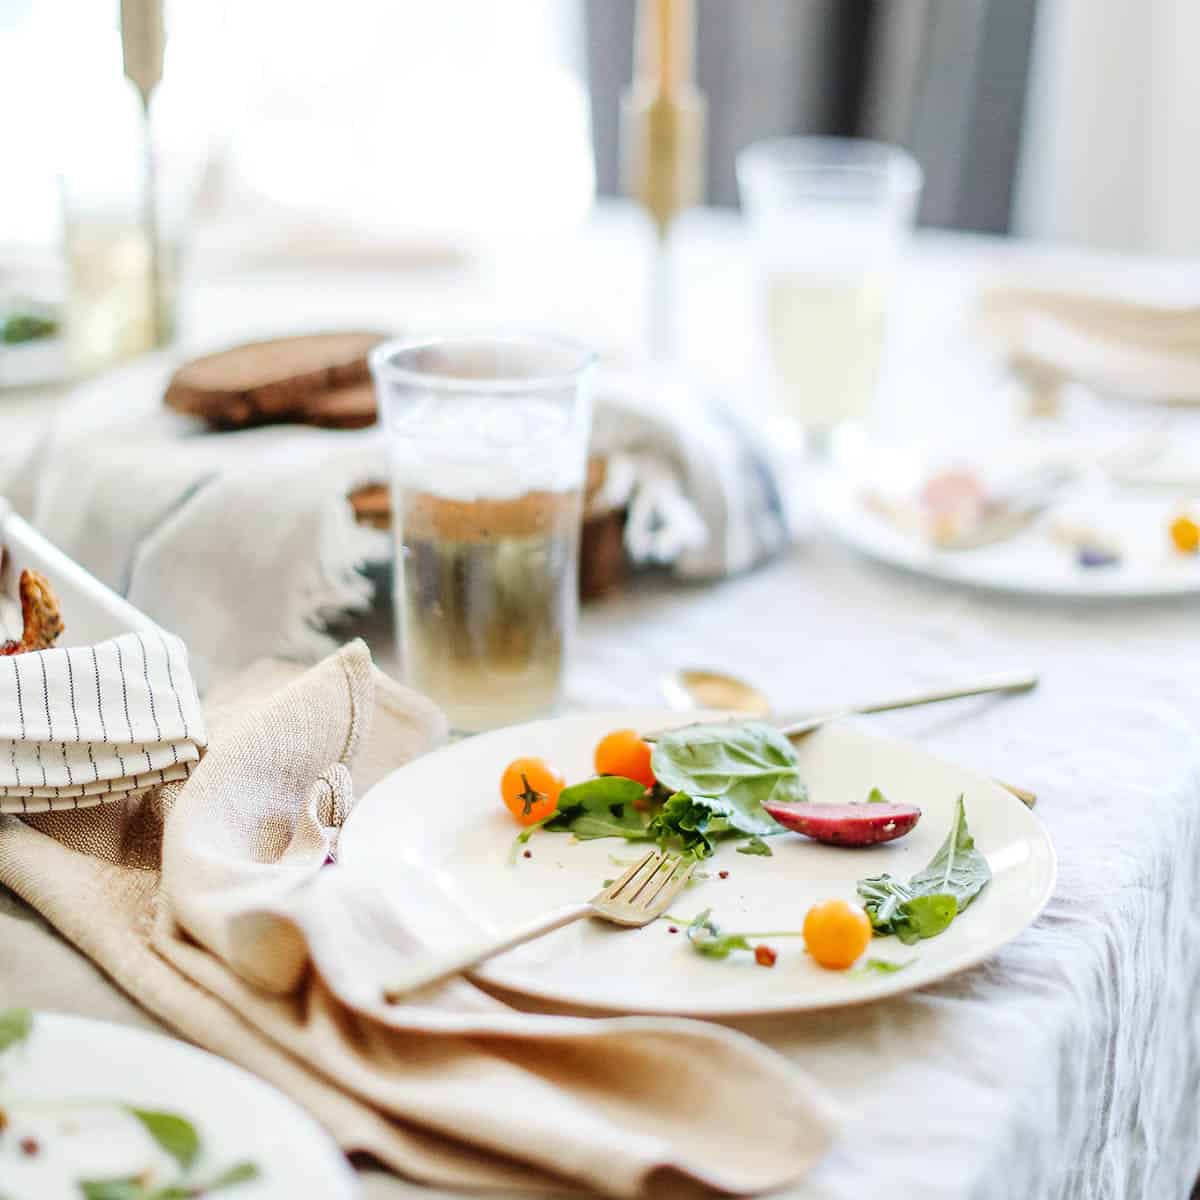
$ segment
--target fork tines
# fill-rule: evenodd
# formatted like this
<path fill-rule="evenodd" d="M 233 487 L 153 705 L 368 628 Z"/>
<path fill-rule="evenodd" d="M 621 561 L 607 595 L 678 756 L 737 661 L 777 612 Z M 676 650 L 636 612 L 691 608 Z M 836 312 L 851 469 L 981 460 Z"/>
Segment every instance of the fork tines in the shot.
<path fill-rule="evenodd" d="M 597 897 L 595 903 L 599 906 L 617 906 L 647 913 L 657 906 L 666 904 L 690 876 L 695 866 L 694 862 L 685 865 L 681 857 L 658 851 L 649 851 Z"/>

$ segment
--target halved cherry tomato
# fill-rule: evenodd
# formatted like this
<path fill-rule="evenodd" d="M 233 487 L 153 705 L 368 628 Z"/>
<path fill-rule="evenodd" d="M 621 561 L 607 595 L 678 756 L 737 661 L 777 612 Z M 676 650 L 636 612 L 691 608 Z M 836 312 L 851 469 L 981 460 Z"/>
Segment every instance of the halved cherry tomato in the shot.
<path fill-rule="evenodd" d="M 621 729 L 608 734 L 597 745 L 594 757 L 594 765 L 597 774 L 619 776 L 641 783 L 648 788 L 653 787 L 656 781 L 651 765 L 651 746 L 632 729 Z"/>
<path fill-rule="evenodd" d="M 506 767 L 501 778 L 501 798 L 519 825 L 528 826 L 544 820 L 554 813 L 565 782 L 562 775 L 540 758 L 524 757 L 515 760 Z"/>
<path fill-rule="evenodd" d="M 831 899 L 812 906 L 806 915 L 803 926 L 803 934 L 806 947 L 813 959 L 823 967 L 840 970 L 848 968 L 861 956 L 871 939 L 872 929 L 869 917 L 861 906 L 841 899 Z"/>

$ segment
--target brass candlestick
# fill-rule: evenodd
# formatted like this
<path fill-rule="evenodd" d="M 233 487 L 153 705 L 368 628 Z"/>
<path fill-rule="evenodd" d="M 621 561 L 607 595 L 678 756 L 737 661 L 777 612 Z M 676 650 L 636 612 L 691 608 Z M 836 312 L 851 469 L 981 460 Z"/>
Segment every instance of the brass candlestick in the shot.
<path fill-rule="evenodd" d="M 655 245 L 651 307 L 651 350 L 657 358 L 669 357 L 671 314 L 668 239 L 677 214 L 703 200 L 705 101 L 695 84 L 695 0 L 640 0 L 633 82 L 621 100 L 624 190 L 640 203 L 654 223 Z"/>
<path fill-rule="evenodd" d="M 149 254 L 149 295 L 156 344 L 162 346 L 169 340 L 170 332 L 166 311 L 162 272 L 162 253 L 157 205 L 157 168 L 150 109 L 152 95 L 162 76 L 164 48 L 163 11 L 162 0 L 121 0 L 121 32 L 124 72 L 137 89 L 142 103 L 143 133 L 143 172 L 142 223 Z"/>

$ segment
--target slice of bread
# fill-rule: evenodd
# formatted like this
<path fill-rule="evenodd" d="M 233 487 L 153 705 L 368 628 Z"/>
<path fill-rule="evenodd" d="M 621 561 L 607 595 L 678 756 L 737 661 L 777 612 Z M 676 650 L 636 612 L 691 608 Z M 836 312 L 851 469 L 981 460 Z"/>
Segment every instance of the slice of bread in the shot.
<path fill-rule="evenodd" d="M 363 393 L 371 386 L 366 354 L 386 336 L 370 332 L 342 332 L 296 336 L 249 343 L 190 361 L 177 369 L 166 390 L 165 403 L 174 410 L 199 416 L 222 428 L 235 428 L 280 421 L 307 421 L 311 410 L 324 411 L 317 399 L 328 393 L 343 393 L 330 404 L 334 417 L 321 423 L 337 424 L 337 414 L 342 412 L 353 426 L 372 423 L 373 401 L 369 420 Z M 353 390 L 356 394 L 352 400 L 345 394 Z"/>
<path fill-rule="evenodd" d="M 302 418 L 305 423 L 326 428 L 347 429 L 361 428 L 374 424 L 377 416 L 376 396 L 373 384 L 369 381 L 335 388 L 316 394 L 307 400 Z"/>

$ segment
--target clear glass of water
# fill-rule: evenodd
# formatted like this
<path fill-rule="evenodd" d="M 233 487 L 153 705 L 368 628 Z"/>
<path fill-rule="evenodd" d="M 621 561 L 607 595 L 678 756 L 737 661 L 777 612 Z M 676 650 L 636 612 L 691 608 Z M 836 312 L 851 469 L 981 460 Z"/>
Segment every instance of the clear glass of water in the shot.
<path fill-rule="evenodd" d="M 460 336 L 386 343 L 372 352 L 371 365 L 390 447 L 393 512 L 397 638 L 406 682 L 439 703 L 458 732 L 477 732 L 551 713 L 560 701 L 578 608 L 577 563 L 595 355 L 567 341 L 527 336 Z"/>
<path fill-rule="evenodd" d="M 743 207 L 749 222 L 758 277 L 759 327 L 766 341 L 764 358 L 771 409 L 786 431 L 804 431 L 806 448 L 818 457 L 829 456 L 837 435 L 862 424 L 869 414 L 879 379 L 889 301 L 912 227 L 923 180 L 920 165 L 903 149 L 869 140 L 797 136 L 754 143 L 738 156 L 737 171 Z"/>

